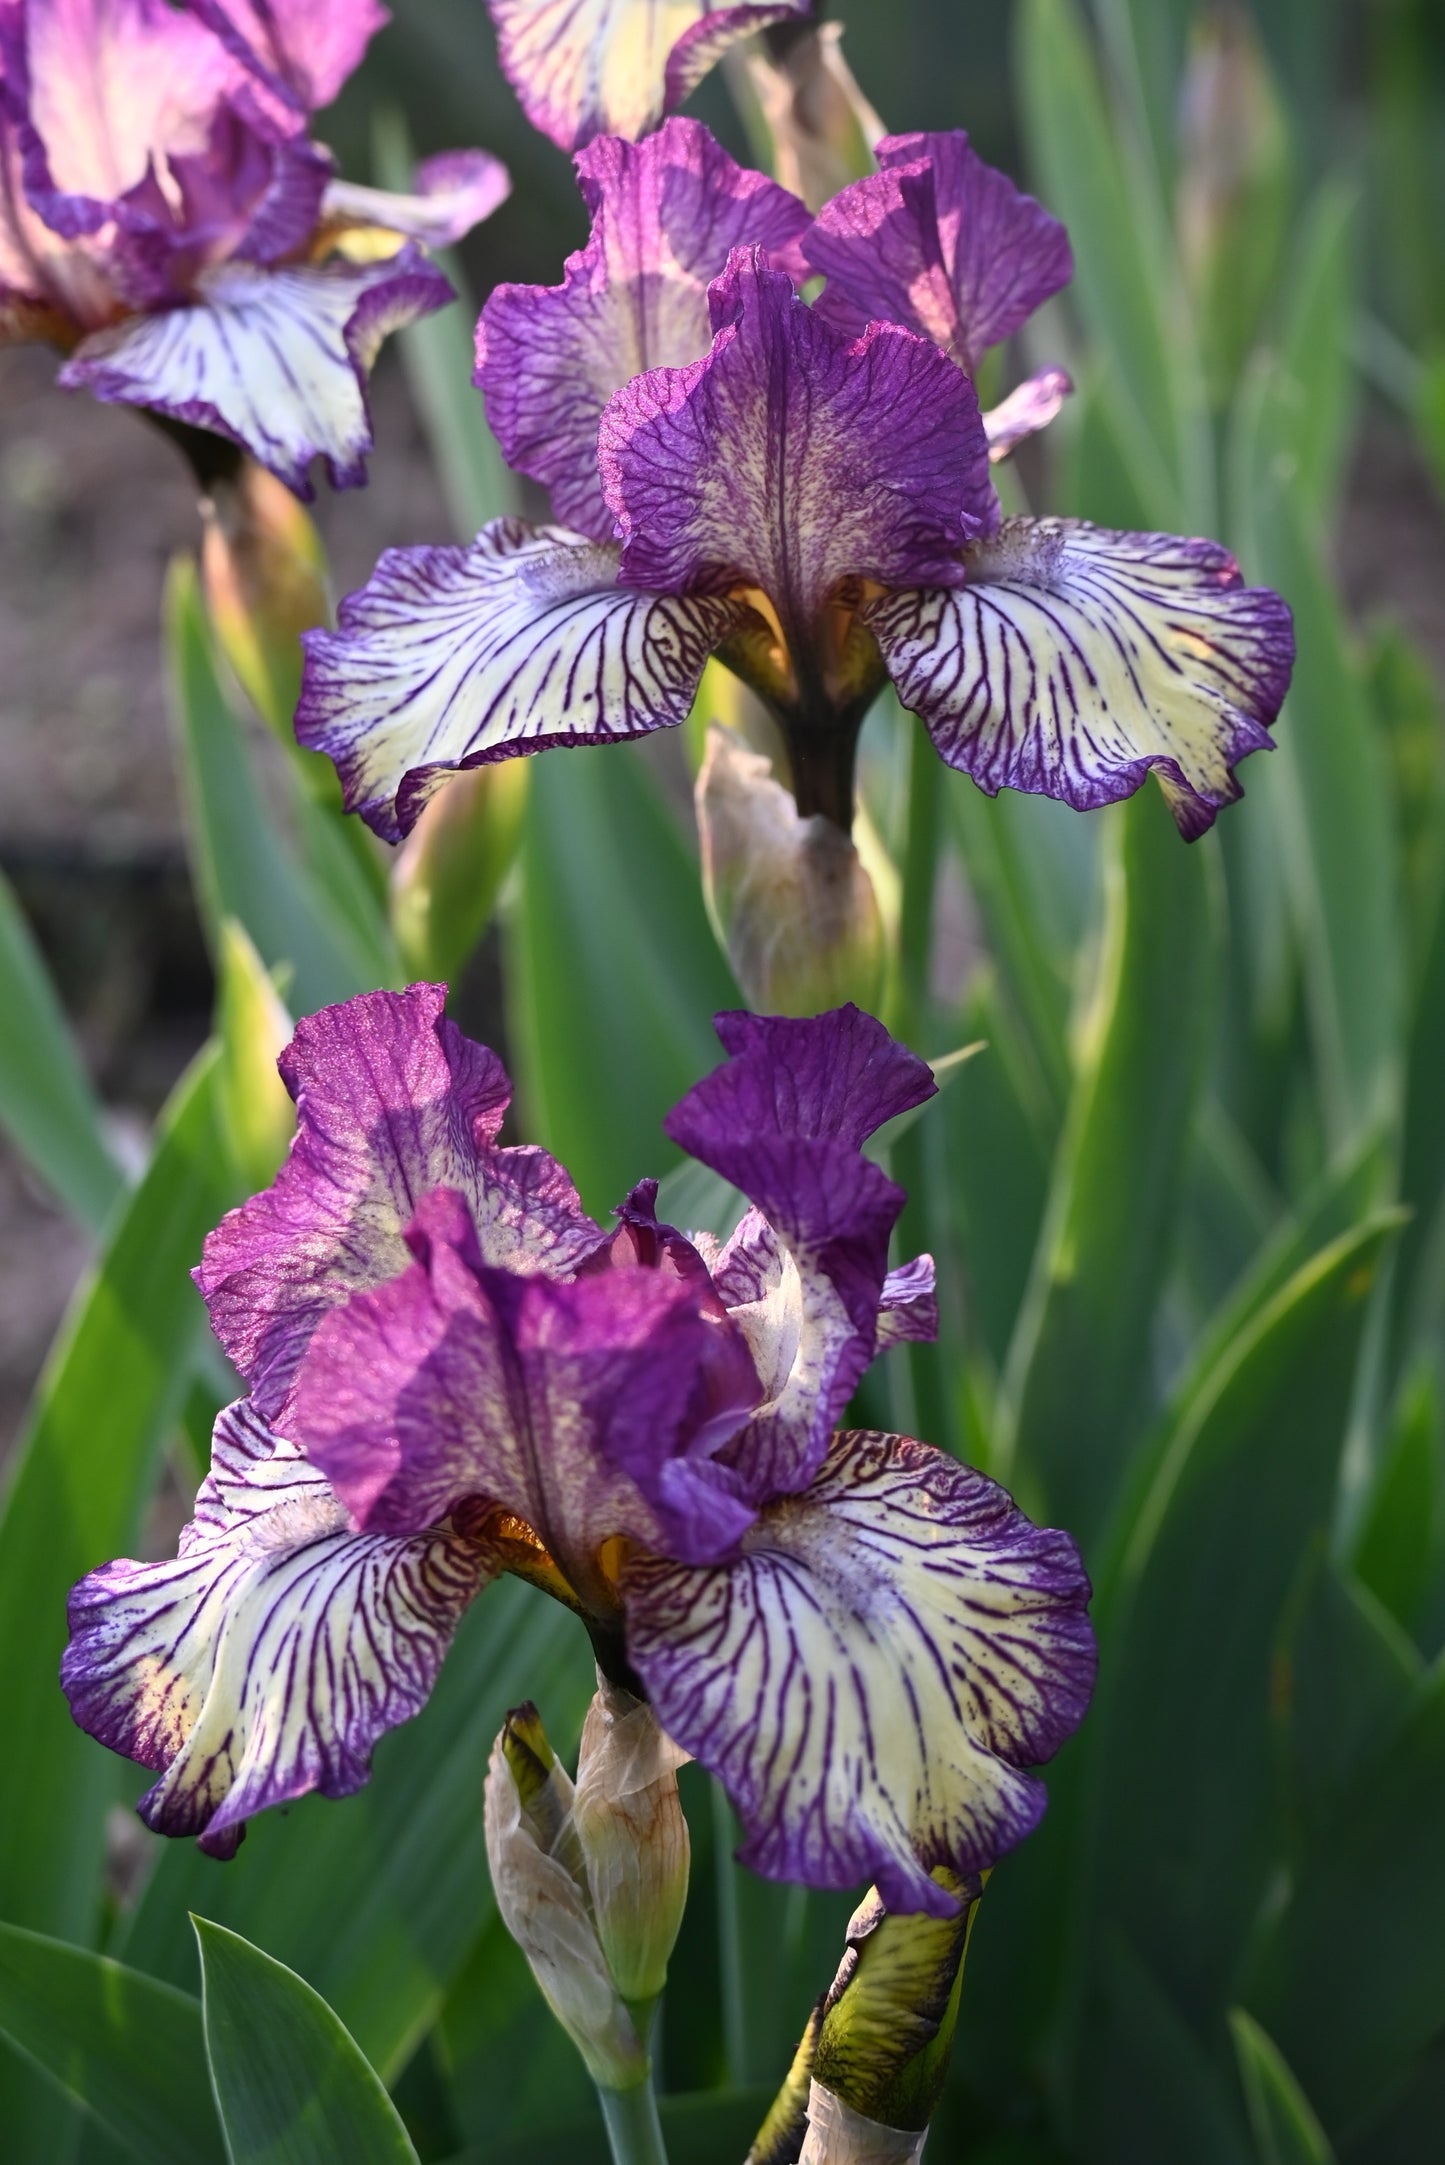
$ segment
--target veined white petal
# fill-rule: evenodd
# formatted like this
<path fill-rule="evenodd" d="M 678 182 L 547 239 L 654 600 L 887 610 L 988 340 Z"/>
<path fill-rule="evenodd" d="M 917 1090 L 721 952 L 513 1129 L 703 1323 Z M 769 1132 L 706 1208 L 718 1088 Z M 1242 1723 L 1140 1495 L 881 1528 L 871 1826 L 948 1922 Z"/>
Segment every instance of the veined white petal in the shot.
<path fill-rule="evenodd" d="M 867 614 L 902 702 L 923 717 L 945 762 L 966 772 L 991 796 L 1004 787 L 1051 795 L 1085 810 L 1129 796 L 1155 770 L 1180 829 L 1191 839 L 1209 827 L 1220 807 L 1242 794 L 1232 772 L 1239 759 L 1272 743 L 1268 732 L 1287 690 L 1293 659 L 1293 633 L 1288 605 L 1267 589 L 1245 589 L 1233 557 L 1212 541 L 1106 530 L 1080 521 L 1015 519 L 965 551 L 967 582 L 961 589 L 894 592 Z"/>

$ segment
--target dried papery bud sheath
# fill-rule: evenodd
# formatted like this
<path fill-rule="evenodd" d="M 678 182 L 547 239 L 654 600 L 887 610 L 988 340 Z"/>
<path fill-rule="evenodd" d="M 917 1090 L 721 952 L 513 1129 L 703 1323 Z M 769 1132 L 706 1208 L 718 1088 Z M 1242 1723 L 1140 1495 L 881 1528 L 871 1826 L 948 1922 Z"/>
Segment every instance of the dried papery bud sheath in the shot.
<path fill-rule="evenodd" d="M 695 791 L 705 896 L 715 933 L 749 1002 L 758 1013 L 813 1015 L 851 1000 L 866 1008 L 877 1006 L 886 967 L 885 931 L 874 886 L 849 835 L 822 814 L 802 818 L 792 794 L 774 779 L 770 760 L 745 748 L 731 732 L 713 727 Z"/>
<path fill-rule="evenodd" d="M 647 2052 L 611 1978 L 582 1885 L 556 1848 L 564 1847 L 571 1785 L 546 1746 L 533 1708 L 511 1718 L 493 1748 L 485 1789 L 485 1827 L 489 1863 L 499 1910 L 553 2012 L 576 2045 L 594 2082 L 603 2090 L 629 2090 L 647 2080 Z"/>
<path fill-rule="evenodd" d="M 858 2113 L 816 2081 L 811 2086 L 807 2132 L 797 2165 L 913 2165 L 922 2155 L 927 2133 L 893 2129 Z"/>
<path fill-rule="evenodd" d="M 835 23 L 808 24 L 773 30 L 751 48 L 738 48 L 723 64 L 734 77 L 743 74 L 772 143 L 774 177 L 815 211 L 847 184 L 875 170 L 874 148 L 887 131 L 851 72 L 842 50 L 842 25 Z"/>
<path fill-rule="evenodd" d="M 459 775 L 428 802 L 396 856 L 390 878 L 390 915 L 405 970 L 412 977 L 451 981 L 468 959 L 487 926 L 515 857 L 527 801 L 530 770 L 528 761 L 518 759 L 482 766 Z"/>
<path fill-rule="evenodd" d="M 678 1792 L 677 1769 L 689 1758 L 665 1735 L 649 1706 L 598 1673 L 598 1689 L 584 1723 L 571 1823 L 582 1855 L 597 1932 L 617 1991 L 641 2021 L 662 1991 L 686 1901 L 690 1859 L 689 1835 Z"/>
<path fill-rule="evenodd" d="M 315 525 L 305 508 L 279 479 L 249 458 L 242 458 L 233 478 L 215 478 L 203 500 L 202 574 L 208 611 L 219 645 L 248 699 L 283 742 L 292 743 L 292 721 L 300 692 L 303 656 L 300 633 L 327 623 L 329 611 L 325 552 Z"/>

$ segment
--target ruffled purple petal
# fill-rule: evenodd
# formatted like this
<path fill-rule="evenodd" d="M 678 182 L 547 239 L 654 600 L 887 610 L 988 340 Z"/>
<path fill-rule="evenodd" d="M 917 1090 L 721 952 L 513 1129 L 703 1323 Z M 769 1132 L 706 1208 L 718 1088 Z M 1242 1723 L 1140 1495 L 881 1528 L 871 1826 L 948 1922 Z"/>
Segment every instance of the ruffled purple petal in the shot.
<path fill-rule="evenodd" d="M 786 635 L 805 641 L 839 583 L 854 576 L 897 586 L 960 580 L 963 541 L 990 528 L 997 517 L 986 446 L 973 387 L 933 346 L 907 332 L 875 324 L 851 344 L 804 306 L 786 274 L 768 268 L 756 251 L 736 250 L 711 294 L 716 335 L 709 355 L 685 369 L 652 369 L 617 394 L 604 414 L 598 443 L 603 484 L 623 541 L 622 578 L 629 584 L 681 592 L 760 588 L 773 602 Z"/>
<path fill-rule="evenodd" d="M 1288 688 L 1295 650 L 1289 606 L 1270 590 L 1244 588 L 1235 559 L 1212 541 L 1109 531 L 1077 521 L 1017 519 L 967 553 L 967 583 L 961 591 L 895 593 L 864 612 L 904 704 L 923 716 L 941 756 L 992 796 L 1002 787 L 1047 794 L 1085 810 L 1129 796 L 1155 771 L 1185 838 L 1195 839 L 1241 791 L 1232 771 L 1241 758 L 1272 743 L 1268 732 Z"/>
<path fill-rule="evenodd" d="M 340 264 L 263 267 L 236 260 L 200 274 L 194 303 L 118 323 L 87 338 L 66 363 L 58 379 L 65 387 L 86 389 L 102 400 L 145 406 L 236 441 L 305 499 L 313 494 L 307 471 L 314 457 L 325 457 L 334 487 L 361 484 L 372 439 L 365 387 L 376 353 L 389 332 L 447 303 L 452 289 L 439 271 L 408 246 L 390 261 L 361 266 Z"/>
<path fill-rule="evenodd" d="M 438 1525 L 403 1537 L 357 1533 L 325 1479 L 243 1401 L 223 1410 L 215 1427 L 212 1466 L 175 1559 L 159 1563 L 114 1562 L 90 1574 L 72 1591 L 62 1681 L 76 1722 L 99 1741 L 161 1775 L 137 1807 L 148 1825 L 161 1834 L 198 1836 L 203 1849 L 222 1858 L 233 1854 L 251 1814 L 317 1790 L 333 1798 L 351 1794 L 367 1781 L 373 1747 L 385 1732 L 421 1711 L 461 1616 L 495 1569 L 486 1549 L 455 1525 Z"/>
<path fill-rule="evenodd" d="M 337 1309 L 317 1331 L 298 1376 L 292 1420 L 312 1462 L 324 1471 L 361 1525 L 400 1533 L 430 1523 L 466 1498 L 520 1517 L 539 1535 L 585 1604 L 595 1595 L 602 1547 L 619 1535 L 663 1553 L 710 1560 L 731 1550 L 754 1516 L 714 1456 L 757 1399 L 758 1381 L 740 1336 L 677 1276 L 633 1265 L 563 1283 L 490 1269 L 477 1261 L 461 1199 L 443 1190 L 424 1201 L 411 1233 L 418 1260 L 402 1277 Z"/>
<path fill-rule="evenodd" d="M 376 0 L 186 0 L 192 12 L 211 28 L 229 51 L 270 94 L 281 114 L 299 117 L 330 105 L 359 63 L 372 36 L 389 20 L 387 12 Z"/>
<path fill-rule="evenodd" d="M 1008 337 L 1072 276 L 1072 256 L 1065 228 L 1007 178 L 978 159 L 963 130 L 887 138 L 877 147 L 881 171 L 851 185 L 825 205 L 803 242 L 809 263 L 829 281 L 817 305 L 825 317 L 851 336 L 875 319 L 905 325 L 932 340 L 972 374 L 985 352 Z"/>
<path fill-rule="evenodd" d="M 456 770 L 553 746 L 595 743 L 637 735 L 685 720 L 710 653 L 747 614 L 725 599 L 640 593 L 617 586 L 617 555 L 564 530 L 502 519 L 486 527 L 473 544 L 387 551 L 367 587 L 342 602 L 336 631 L 305 634 L 306 664 L 296 726 L 298 741 L 335 761 L 347 804 L 388 840 L 410 830 L 429 796 Z"/>
<path fill-rule="evenodd" d="M 330 184 L 320 212 L 328 229 L 381 227 L 433 248 L 451 246 L 487 218 L 507 199 L 512 184 L 506 168 L 499 160 L 482 150 L 458 150 L 436 154 L 417 167 L 412 192 L 404 194 L 338 181 Z"/>
<path fill-rule="evenodd" d="M 1067 371 L 1058 366 L 1050 366 L 1036 373 L 1020 384 L 996 406 L 984 412 L 982 418 L 989 445 L 990 461 L 996 463 L 1008 456 L 1018 443 L 1050 425 L 1073 390 L 1072 380 Z"/>
<path fill-rule="evenodd" d="M 881 1352 L 894 1345 L 910 1342 L 931 1342 L 937 1338 L 939 1324 L 935 1266 L 932 1256 L 925 1254 L 887 1274 L 880 1298 L 877 1325 L 877 1350 Z"/>
<path fill-rule="evenodd" d="M 639 1558 L 624 1575 L 627 1652 L 667 1733 L 723 1782 L 744 1824 L 741 1860 L 765 1876 L 842 1890 L 873 1878 L 890 1910 L 948 1914 L 955 1905 L 928 1875 L 939 1864 L 964 1874 L 987 1868 L 1035 1827 L 1046 1801 L 1043 1785 L 1026 1771 L 1051 1757 L 1082 1720 L 1094 1684 L 1095 1658 L 1087 1579 L 1070 1536 L 1034 1527 L 997 1485 L 928 1446 L 899 1436 L 840 1434 L 810 1489 L 765 1508 L 736 1561 L 700 1569 Z"/>
<path fill-rule="evenodd" d="M 739 243 L 763 245 L 773 263 L 802 279 L 806 271 L 796 243 L 809 218 L 803 203 L 765 177 L 739 167 L 702 125 L 675 118 L 639 146 L 611 137 L 593 143 L 577 157 L 578 176 L 593 219 L 587 247 L 569 257 L 561 286 L 501 285 L 492 292 L 478 324 L 476 382 L 485 392 L 489 419 L 510 466 L 548 486 L 558 520 L 600 541 L 611 541 L 615 524 L 602 495 L 596 454 L 602 412 L 618 388 L 650 368 L 680 366 L 706 353 L 712 339 L 707 290 Z"/>
<path fill-rule="evenodd" d="M 531 123 L 565 150 L 576 149 L 602 133 L 638 139 L 687 97 L 732 42 L 748 33 L 807 12 L 807 0 L 767 5 L 728 5 L 715 0 L 487 0 L 498 34 L 500 62 Z"/>
<path fill-rule="evenodd" d="M 7 105 L 19 121 L 27 193 L 34 208 L 53 230 L 68 238 L 97 231 L 110 220 L 118 201 L 146 180 L 154 158 L 205 154 L 217 107 L 240 78 L 234 61 L 204 26 L 160 0 L 28 0 L 13 12 L 3 46 Z"/>
<path fill-rule="evenodd" d="M 445 987 L 417 985 L 404 992 L 367 994 L 303 1020 L 279 1065 L 297 1107 L 297 1136 L 272 1187 L 229 1214 L 207 1241 L 197 1277 L 217 1336 L 267 1414 L 280 1411 L 304 1349 L 322 1318 L 342 1300 L 396 1276 L 412 1263 L 404 1234 L 422 1197 L 441 1185 L 465 1195 L 483 1260 L 516 1271 L 566 1272 L 577 1267 L 603 1240 L 562 1167 L 540 1149 L 496 1147 L 511 1088 L 496 1055 L 466 1039 L 443 1014 Z"/>
<path fill-rule="evenodd" d="M 672 1140 L 750 1197 L 753 1206 L 712 1266 L 714 1285 L 750 1347 L 764 1389 L 764 1401 L 727 1454 L 754 1501 L 804 1488 L 825 1456 L 832 1428 L 877 1349 L 889 1240 L 906 1198 L 859 1146 L 883 1122 L 936 1094 L 928 1066 L 892 1040 L 881 1023 L 850 1006 L 819 1017 L 797 1020 L 737 1014 L 718 1017 L 719 1035 L 732 1058 L 691 1090 L 663 1123 Z"/>

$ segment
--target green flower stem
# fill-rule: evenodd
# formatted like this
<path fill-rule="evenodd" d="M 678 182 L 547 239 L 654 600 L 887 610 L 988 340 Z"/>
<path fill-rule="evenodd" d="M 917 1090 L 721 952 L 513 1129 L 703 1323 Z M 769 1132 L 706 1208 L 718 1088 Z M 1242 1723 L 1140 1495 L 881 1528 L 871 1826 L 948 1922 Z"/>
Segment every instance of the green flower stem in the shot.
<path fill-rule="evenodd" d="M 907 826 L 903 867 L 899 946 L 898 1020 L 903 1038 L 918 1052 L 930 1050 L 918 1042 L 929 1021 L 934 899 L 940 848 L 942 764 L 925 727 L 910 716 Z"/>
<path fill-rule="evenodd" d="M 669 2165 L 651 2077 L 626 2090 L 611 2090 L 599 2086 L 598 2091 L 614 2165 Z"/>

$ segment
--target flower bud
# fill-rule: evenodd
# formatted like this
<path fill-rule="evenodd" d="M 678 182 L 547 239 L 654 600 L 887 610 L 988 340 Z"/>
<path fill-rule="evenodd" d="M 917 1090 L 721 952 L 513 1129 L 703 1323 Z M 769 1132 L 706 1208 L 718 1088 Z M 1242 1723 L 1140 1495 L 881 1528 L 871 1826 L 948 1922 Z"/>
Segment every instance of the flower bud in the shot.
<path fill-rule="evenodd" d="M 577 2046 L 595 2083 L 607 2090 L 628 2090 L 647 2079 L 647 2052 L 609 1972 L 583 1883 L 562 1856 L 568 1845 L 572 1786 L 551 1752 L 533 1707 L 510 1716 L 492 1751 L 485 1789 L 485 1826 L 488 1857 L 499 1910 L 553 2012 Z"/>
<path fill-rule="evenodd" d="M 728 55 L 734 79 L 745 68 L 747 83 L 772 142 L 774 178 L 816 211 L 845 185 L 875 170 L 874 147 L 887 131 L 855 79 L 841 50 L 842 25 L 826 23 L 784 27 L 765 47 L 737 48 L 737 58 Z"/>
<path fill-rule="evenodd" d="M 849 1921 L 846 1952 L 830 1990 L 815 2011 L 789 2076 L 749 2156 L 748 2165 L 780 2165 L 796 2157 L 799 2165 L 905 2165 L 921 2156 L 928 2123 L 941 2095 L 957 2017 L 964 1959 L 983 1877 L 962 1878 L 943 1866 L 931 1874 L 960 1904 L 955 1914 L 944 1918 L 889 1913 L 874 1889 Z"/>
<path fill-rule="evenodd" d="M 661 1993 L 686 1902 L 690 1857 L 689 1835 L 678 1792 L 677 1770 L 688 1758 L 662 1731 L 650 1707 L 599 1674 L 598 1690 L 584 1722 L 571 1820 L 580 1846 L 598 1935 L 616 1988 L 628 2006 L 645 2010 Z"/>
<path fill-rule="evenodd" d="M 886 940 L 877 895 L 852 839 L 824 815 L 800 818 L 792 794 L 773 778 L 771 761 L 747 749 L 728 731 L 713 727 L 695 791 L 705 897 L 713 927 L 749 1003 L 761 1013 L 812 1015 L 852 1000 L 869 1012 L 879 1003 L 886 962 Z"/>
<path fill-rule="evenodd" d="M 278 1059 L 293 1037 L 293 1023 L 271 977 L 241 922 L 229 917 L 222 920 L 217 961 L 216 1033 L 220 1049 L 216 1081 L 221 1126 L 236 1170 L 247 1193 L 268 1186 L 284 1158 L 296 1129 L 295 1106 L 278 1070 Z"/>
<path fill-rule="evenodd" d="M 217 640 L 240 685 L 263 719 L 290 746 L 302 672 L 301 632 L 327 622 L 329 611 L 324 550 L 313 520 L 282 481 L 246 457 L 232 478 L 214 478 L 203 501 L 202 575 L 208 611 Z"/>
<path fill-rule="evenodd" d="M 531 763 L 519 758 L 475 768 L 457 775 L 432 797 L 395 858 L 390 885 L 391 921 L 407 976 L 451 981 L 470 956 L 486 926 L 515 857 L 527 800 Z"/>
<path fill-rule="evenodd" d="M 1199 21 L 1192 38 L 1181 96 L 1182 161 L 1177 210 L 1180 253 L 1196 308 L 1210 390 L 1217 404 L 1229 396 L 1277 273 L 1287 230 L 1291 185 L 1289 132 L 1257 28 L 1248 12 L 1233 0 L 1220 0 Z"/>

